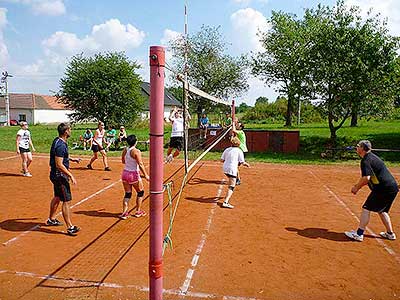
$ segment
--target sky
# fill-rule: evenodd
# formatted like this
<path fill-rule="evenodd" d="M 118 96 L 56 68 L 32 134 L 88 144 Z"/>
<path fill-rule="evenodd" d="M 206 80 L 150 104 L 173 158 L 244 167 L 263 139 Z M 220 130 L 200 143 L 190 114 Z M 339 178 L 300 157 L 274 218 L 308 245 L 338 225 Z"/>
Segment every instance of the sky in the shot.
<path fill-rule="evenodd" d="M 130 60 L 138 62 L 142 67 L 139 72 L 144 81 L 149 81 L 148 51 L 151 45 L 168 45 L 168 41 L 184 32 L 184 4 L 188 9 L 188 35 L 198 32 L 203 24 L 209 26 L 219 26 L 228 46 L 227 53 L 234 56 L 257 51 L 262 49 L 257 37 L 258 28 L 268 29 L 267 21 L 273 11 L 282 11 L 302 16 L 305 8 L 313 8 L 319 3 L 334 6 L 335 0 L 312 1 L 308 0 L 161 0 L 148 1 L 124 0 L 0 0 L 0 72 L 6 71 L 13 76 L 8 79 L 9 93 L 32 93 L 50 95 L 59 90 L 59 82 L 71 57 L 80 53 L 90 56 L 100 52 L 115 51 L 124 51 Z M 372 7 L 374 13 L 380 13 L 383 18 L 387 18 L 390 34 L 400 36 L 400 0 L 345 0 L 347 4 L 360 6 L 364 15 Z M 244 102 L 252 106 L 258 97 L 263 96 L 274 101 L 278 95 L 276 91 L 277 87 L 268 87 L 256 78 L 249 78 L 250 90 L 235 101 L 239 103 Z"/>

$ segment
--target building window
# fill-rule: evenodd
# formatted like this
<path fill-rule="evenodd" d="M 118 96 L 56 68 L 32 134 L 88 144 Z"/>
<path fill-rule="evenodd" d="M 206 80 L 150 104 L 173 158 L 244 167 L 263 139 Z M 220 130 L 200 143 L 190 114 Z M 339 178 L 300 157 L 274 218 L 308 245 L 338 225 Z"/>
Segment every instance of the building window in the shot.
<path fill-rule="evenodd" d="M 26 121 L 26 115 L 24 114 L 19 114 L 19 122 L 24 121 Z"/>

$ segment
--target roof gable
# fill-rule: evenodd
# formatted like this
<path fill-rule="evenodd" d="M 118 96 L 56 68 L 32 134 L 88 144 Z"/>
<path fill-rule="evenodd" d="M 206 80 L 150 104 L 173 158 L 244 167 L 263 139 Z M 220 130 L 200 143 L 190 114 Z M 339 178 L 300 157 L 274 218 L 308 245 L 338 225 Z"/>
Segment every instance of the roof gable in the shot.
<path fill-rule="evenodd" d="M 182 106 L 181 102 L 176 99 L 168 90 L 164 88 L 164 105 L 173 106 Z M 142 94 L 147 97 L 151 96 L 150 95 L 150 83 L 146 82 L 142 82 L 141 86 L 142 90 Z"/>

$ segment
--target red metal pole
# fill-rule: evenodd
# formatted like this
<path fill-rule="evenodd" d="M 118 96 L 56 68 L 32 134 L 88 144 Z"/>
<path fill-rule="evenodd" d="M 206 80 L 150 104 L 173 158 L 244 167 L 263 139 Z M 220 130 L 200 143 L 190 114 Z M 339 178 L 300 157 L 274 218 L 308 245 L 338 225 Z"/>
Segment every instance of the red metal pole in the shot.
<path fill-rule="evenodd" d="M 163 287 L 163 273 L 162 268 L 163 264 L 162 257 L 163 233 L 163 145 L 164 123 L 164 80 L 165 52 L 164 48 L 160 46 L 151 46 L 150 49 L 150 233 L 149 266 L 149 277 L 150 287 L 149 300 L 161 300 Z"/>

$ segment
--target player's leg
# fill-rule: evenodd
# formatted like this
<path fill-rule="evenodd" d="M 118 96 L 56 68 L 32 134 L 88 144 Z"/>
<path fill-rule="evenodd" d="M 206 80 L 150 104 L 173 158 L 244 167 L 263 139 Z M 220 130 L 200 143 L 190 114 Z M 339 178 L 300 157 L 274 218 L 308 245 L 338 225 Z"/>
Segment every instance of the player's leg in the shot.
<path fill-rule="evenodd" d="M 143 209 L 142 211 L 142 204 L 144 196 L 144 187 L 142 181 L 143 180 L 139 180 L 133 184 L 133 186 L 137 194 L 136 201 L 136 208 L 137 210 L 135 214 L 135 217 L 141 217 L 146 215 L 146 213 Z"/>
<path fill-rule="evenodd" d="M 122 213 L 120 216 L 121 219 L 127 219 L 128 217 L 129 202 L 132 196 L 132 185 L 126 181 L 125 180 L 121 183 L 123 183 L 123 186 L 125 194 L 122 203 Z"/>
<path fill-rule="evenodd" d="M 27 169 L 29 169 L 30 163 L 31 165 L 33 159 L 32 156 L 32 152 L 28 152 L 26 153 L 27 161 Z"/>
<path fill-rule="evenodd" d="M 108 165 L 108 161 L 106 152 L 103 148 L 103 150 L 100 150 L 100 152 L 102 156 L 103 164 L 105 168 L 106 171 L 111 171 L 110 167 Z"/>
<path fill-rule="evenodd" d="M 22 165 L 22 170 L 24 174 L 28 173 L 27 164 L 27 154 L 26 152 L 22 152 L 20 153 Z"/>
<path fill-rule="evenodd" d="M 236 183 L 236 177 L 231 175 L 227 175 L 228 179 L 228 188 L 222 207 L 229 208 L 234 208 L 234 206 L 229 203 L 231 197 L 234 191 Z"/>
<path fill-rule="evenodd" d="M 87 164 L 87 168 L 92 169 L 92 165 L 94 161 L 98 159 L 98 150 L 99 150 L 97 145 L 92 145 L 93 155 L 88 165 Z"/>

